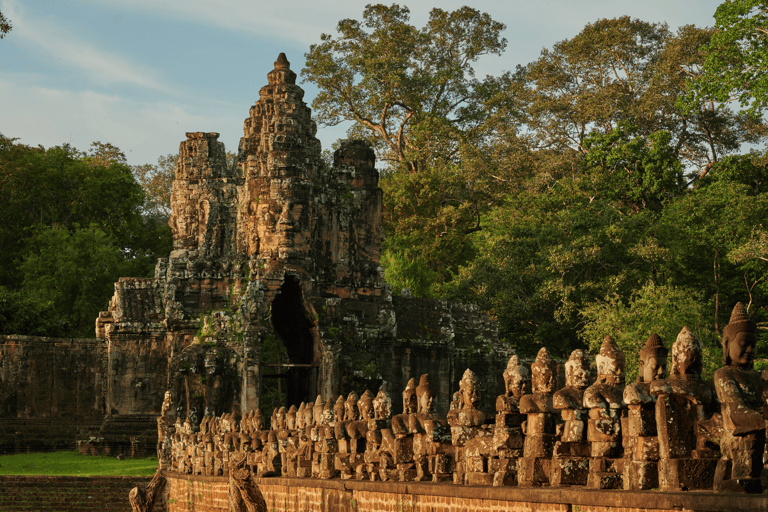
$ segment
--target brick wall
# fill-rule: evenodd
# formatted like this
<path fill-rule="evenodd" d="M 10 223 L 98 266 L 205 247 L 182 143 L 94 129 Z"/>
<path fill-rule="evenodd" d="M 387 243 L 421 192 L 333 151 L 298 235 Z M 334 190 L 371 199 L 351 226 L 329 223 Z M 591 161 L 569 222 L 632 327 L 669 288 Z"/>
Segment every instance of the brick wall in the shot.
<path fill-rule="evenodd" d="M 456 512 L 460 511 L 497 512 L 502 511 L 523 512 L 670 512 L 683 510 L 758 512 L 768 511 L 768 495 L 731 495 L 706 492 L 618 491 L 605 491 L 566 487 L 552 488 L 485 487 L 457 486 L 450 484 L 348 481 L 305 479 L 268 478 L 256 480 L 270 512 L 328 511 L 339 512 Z M 169 480 L 168 512 L 227 512 L 228 479 L 221 477 L 189 476 L 185 479 L 166 473 Z"/>
<path fill-rule="evenodd" d="M 82 512 L 111 511 L 130 512 L 131 508 L 128 499 L 128 493 L 135 486 L 149 483 L 150 477 L 56 477 L 34 476 L 0 476 L 0 511 L 7 512 L 27 511 L 64 512 Z M 155 507 L 155 512 L 161 512 L 165 510 L 164 504 Z"/>

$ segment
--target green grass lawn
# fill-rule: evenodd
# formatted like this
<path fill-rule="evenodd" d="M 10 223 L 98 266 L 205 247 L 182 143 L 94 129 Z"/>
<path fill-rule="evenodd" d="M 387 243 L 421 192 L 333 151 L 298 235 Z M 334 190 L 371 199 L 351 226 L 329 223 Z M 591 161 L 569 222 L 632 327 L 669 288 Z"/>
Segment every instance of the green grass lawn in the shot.
<path fill-rule="evenodd" d="M 158 461 L 156 457 L 141 459 L 132 459 L 118 460 L 114 457 L 98 456 L 85 456 L 76 451 L 60 451 L 56 452 L 4 455 L 0 456 L 0 475 L 34 475 L 57 476 L 152 476 L 158 468 Z"/>

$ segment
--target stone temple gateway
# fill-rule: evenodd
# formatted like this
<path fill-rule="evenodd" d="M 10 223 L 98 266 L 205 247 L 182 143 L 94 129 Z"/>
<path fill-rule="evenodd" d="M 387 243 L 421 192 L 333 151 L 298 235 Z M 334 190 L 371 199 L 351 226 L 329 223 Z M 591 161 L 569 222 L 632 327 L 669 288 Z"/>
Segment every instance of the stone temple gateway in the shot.
<path fill-rule="evenodd" d="M 331 168 L 323 162 L 315 124 L 284 53 L 280 55 L 246 120 L 235 167 L 227 168 L 224 146 L 217 133 L 191 132 L 181 144 L 172 195 L 173 252 L 157 263 L 154 279 L 120 278 L 109 306 L 96 321 L 96 334 L 106 342 L 107 361 L 102 438 L 128 428 L 153 430 L 165 390 L 170 390 L 179 414 L 220 414 L 236 410 L 242 413 L 269 405 L 265 396 L 278 390 L 282 395 L 277 405 L 313 400 L 316 395 L 333 396 L 354 390 L 377 389 L 383 384 L 401 390 L 413 374 L 430 373 L 440 385 L 438 409 L 447 413 L 450 395 L 467 367 L 478 369 L 484 396 L 494 396 L 504 387 L 500 376 L 510 353 L 498 343 L 496 325 L 470 305 L 392 296 L 379 263 L 382 241 L 382 197 L 373 150 L 363 141 L 344 141 L 334 154 Z"/>

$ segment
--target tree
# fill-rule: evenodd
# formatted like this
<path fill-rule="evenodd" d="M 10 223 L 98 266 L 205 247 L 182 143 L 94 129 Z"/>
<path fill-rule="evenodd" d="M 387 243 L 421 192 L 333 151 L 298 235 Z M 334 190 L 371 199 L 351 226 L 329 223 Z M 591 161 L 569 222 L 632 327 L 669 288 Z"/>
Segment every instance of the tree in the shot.
<path fill-rule="evenodd" d="M 55 315 L 65 320 L 68 329 L 55 334 L 82 337 L 93 337 L 93 324 L 100 310 L 104 310 L 114 290 L 114 284 L 121 275 L 133 275 L 131 261 L 125 259 L 115 241 L 97 226 L 93 225 L 87 228 L 78 228 L 72 231 L 59 227 L 37 226 L 34 231 L 34 237 L 27 247 L 27 253 L 18 268 L 23 277 L 22 288 L 23 296 L 36 299 L 44 304 L 51 304 Z"/>
<path fill-rule="evenodd" d="M 725 103 L 737 100 L 751 118 L 760 118 L 760 112 L 768 106 L 768 75 L 765 71 L 768 64 L 768 0 L 726 0 L 717 9 L 714 15 L 716 21 L 715 32 L 706 48 L 706 57 L 703 74 L 695 79 L 686 103 L 688 107 L 704 99 Z"/>
<path fill-rule="evenodd" d="M 354 122 L 349 134 L 358 138 L 362 136 L 372 141 L 380 158 L 392 165 L 403 164 L 412 172 L 416 172 L 433 158 L 450 159 L 459 153 L 459 139 L 470 136 L 487 117 L 485 102 L 499 89 L 497 81 L 491 78 L 481 81 L 475 78 L 472 64 L 485 54 L 502 54 L 507 41 L 499 35 L 505 27 L 486 14 L 466 6 L 450 13 L 437 8 L 432 10 L 426 27 L 419 29 L 409 24 L 409 10 L 404 6 L 366 5 L 362 22 L 346 18 L 337 25 L 339 38 L 323 33 L 320 44 L 311 44 L 302 73 L 305 79 L 318 85 L 319 93 L 312 104 L 319 123 L 332 126 L 345 121 Z"/>
<path fill-rule="evenodd" d="M 27 333 L 40 333 L 34 324 L 39 323 L 49 335 L 89 335 L 96 312 L 105 306 L 113 291 L 112 283 L 121 275 L 148 276 L 152 274 L 158 257 L 167 255 L 172 246 L 170 227 L 145 214 L 145 196 L 140 185 L 136 183 L 121 151 L 110 144 L 95 143 L 87 154 L 66 145 L 52 148 L 30 147 L 0 135 L 0 236 L 0 285 L 8 297 L 31 305 L 29 321 L 0 324 L 0 331 L 9 334 L 26 334 L 5 329 L 27 326 Z M 34 323 L 31 318 L 51 310 L 61 323 L 43 319 Z M 0 317 L 15 318 L 9 299 Z"/>
<path fill-rule="evenodd" d="M 545 49 L 538 60 L 516 71 L 509 94 L 516 96 L 523 106 L 517 109 L 521 117 L 515 121 L 523 129 L 510 131 L 509 136 L 519 138 L 521 132 L 528 134 L 525 140 L 528 149 L 536 151 L 538 168 L 551 180 L 573 171 L 586 152 L 583 141 L 593 133 L 608 134 L 621 122 L 627 122 L 636 127 L 638 135 L 646 136 L 663 130 L 669 132 L 675 155 L 689 172 L 691 182 L 705 175 L 720 157 L 738 151 L 742 143 L 759 143 L 766 134 L 765 124 L 716 107 L 713 103 L 699 101 L 686 110 L 679 109 L 675 101 L 685 94 L 691 78 L 700 74 L 705 59 L 700 47 L 711 38 L 712 30 L 684 26 L 675 35 L 663 24 L 649 23 L 626 16 L 613 19 L 602 19 L 588 25 L 575 37 L 556 43 L 552 50 Z"/>
<path fill-rule="evenodd" d="M 12 25 L 10 21 L 0 12 L 0 39 L 4 38 L 12 29 Z"/>
<path fill-rule="evenodd" d="M 167 222 L 171 213 L 171 192 L 173 180 L 175 179 L 175 169 L 177 157 L 171 154 L 158 157 L 157 165 L 149 164 L 145 164 L 131 167 L 137 181 L 143 188 L 147 198 L 146 209 L 148 214 L 163 218 Z"/>

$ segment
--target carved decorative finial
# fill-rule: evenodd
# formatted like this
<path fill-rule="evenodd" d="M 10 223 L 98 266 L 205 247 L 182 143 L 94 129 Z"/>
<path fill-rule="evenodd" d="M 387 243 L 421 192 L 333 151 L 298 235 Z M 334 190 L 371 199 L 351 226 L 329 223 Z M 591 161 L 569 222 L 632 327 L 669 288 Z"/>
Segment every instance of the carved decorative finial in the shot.
<path fill-rule="evenodd" d="M 645 359 L 649 357 L 662 357 L 666 358 L 668 354 L 668 350 L 664 346 L 662 341 L 659 335 L 654 333 L 648 339 L 644 347 L 640 352 L 641 359 Z"/>
<path fill-rule="evenodd" d="M 284 53 L 280 53 L 274 67 L 274 69 L 267 74 L 269 85 L 286 84 L 295 85 L 297 74 L 290 69 L 290 64 Z"/>
<path fill-rule="evenodd" d="M 285 53 L 281 52 L 278 57 L 274 64 L 276 70 L 277 69 L 282 70 L 286 70 L 290 69 L 290 63 L 287 59 Z"/>

